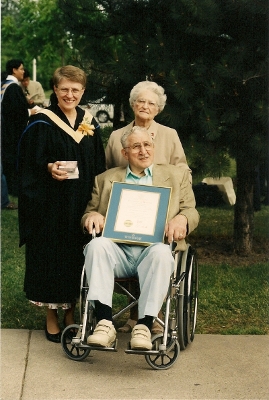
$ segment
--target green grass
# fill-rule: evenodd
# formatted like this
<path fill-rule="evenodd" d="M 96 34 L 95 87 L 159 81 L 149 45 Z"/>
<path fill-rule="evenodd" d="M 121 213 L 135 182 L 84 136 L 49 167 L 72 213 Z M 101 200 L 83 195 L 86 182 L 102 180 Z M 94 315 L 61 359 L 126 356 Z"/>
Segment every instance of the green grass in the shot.
<path fill-rule="evenodd" d="M 240 267 L 234 267 L 224 264 L 219 266 L 205 265 L 201 265 L 199 271 L 200 276 L 199 283 L 199 308 L 198 327 L 197 332 L 201 333 L 242 334 L 265 334 L 269 332 L 268 327 L 268 304 L 269 296 L 268 275 L 269 269 L 267 264 L 257 264 L 255 265 Z"/>
<path fill-rule="evenodd" d="M 196 230 L 192 233 L 192 237 L 210 237 L 214 236 L 215 238 L 222 237 L 232 237 L 233 235 L 234 212 L 234 208 L 228 205 L 224 205 L 216 208 L 202 207 L 197 208 L 199 212 L 200 216 L 200 222 Z M 262 204 L 261 211 L 255 212 L 254 217 L 254 237 L 260 239 L 264 238 L 269 239 L 269 206 L 263 206 Z"/>
<path fill-rule="evenodd" d="M 199 265 L 199 299 L 197 333 L 232 334 L 268 334 L 269 274 L 269 267 L 267 263 L 260 263 L 258 259 L 253 265 L 239 266 L 225 264 L 215 265 L 213 259 L 208 263 Z M 2 316 L 2 328 L 8 328 L 43 329 L 45 318 L 45 310 L 30 305 L 23 292 L 23 283 L 25 267 L 24 258 L 24 248 L 18 248 L 18 234 L 17 211 L 11 211 L 3 210 L 2 215 L 1 237 L 2 247 Z M 232 234 L 233 226 L 233 209 L 229 207 L 221 208 L 199 208 L 201 219 L 199 227 L 192 235 L 196 240 L 206 236 L 211 238 L 228 237 Z M 261 239 L 268 238 L 269 207 L 262 207 L 261 211 L 255 214 L 255 235 Z M 126 301 L 126 296 L 114 294 L 114 308 L 120 308 Z"/>

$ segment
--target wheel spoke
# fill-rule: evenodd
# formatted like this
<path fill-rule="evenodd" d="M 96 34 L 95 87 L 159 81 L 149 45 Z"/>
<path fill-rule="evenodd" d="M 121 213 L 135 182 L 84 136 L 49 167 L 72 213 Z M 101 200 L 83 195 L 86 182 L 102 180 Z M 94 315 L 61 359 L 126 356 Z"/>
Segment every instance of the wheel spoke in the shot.
<path fill-rule="evenodd" d="M 63 350 L 67 356 L 71 359 L 76 361 L 80 361 L 87 357 L 90 352 L 90 349 L 86 347 L 80 347 L 80 343 L 76 344 L 72 343 L 72 341 L 79 329 L 79 325 L 71 325 L 67 327 L 66 327 L 62 334 L 61 341 L 62 346 Z"/>
<path fill-rule="evenodd" d="M 167 348 L 171 348 L 170 349 L 168 353 L 160 353 L 156 355 L 150 355 L 150 354 L 145 356 L 147 362 L 152 368 L 157 369 L 167 369 L 171 367 L 175 362 L 178 357 L 180 350 L 179 345 L 177 341 L 169 337 L 168 339 Z M 153 347 L 159 348 L 158 344 L 161 344 L 163 340 L 163 334 L 159 334 L 153 341 Z M 171 340 L 173 340 L 173 344 L 172 346 Z"/>

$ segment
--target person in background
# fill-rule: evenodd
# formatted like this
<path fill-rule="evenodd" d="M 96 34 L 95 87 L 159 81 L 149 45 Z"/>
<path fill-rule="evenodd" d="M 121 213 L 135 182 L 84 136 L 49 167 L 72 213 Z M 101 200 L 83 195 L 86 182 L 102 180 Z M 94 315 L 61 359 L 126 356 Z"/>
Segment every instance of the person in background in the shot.
<path fill-rule="evenodd" d="M 25 95 L 30 108 L 32 108 L 35 106 L 43 107 L 43 106 L 45 99 L 45 95 L 44 91 L 40 82 L 30 80 L 30 75 L 29 71 L 25 68 L 24 73 L 23 79 L 21 82 L 21 86 L 23 91 Z"/>
<path fill-rule="evenodd" d="M 92 335 L 88 336 L 87 343 L 92 346 L 111 347 L 116 339 L 116 332 L 112 320 L 112 299 L 114 284 L 114 278 L 121 278 L 133 276 L 139 278 L 140 292 L 138 304 L 139 312 L 137 324 L 132 329 L 130 345 L 132 350 L 152 350 L 151 333 L 154 318 L 157 316 L 167 292 L 171 275 L 174 269 L 174 259 L 167 243 L 177 242 L 176 250 L 186 250 L 185 237 L 198 225 L 199 215 L 195 207 L 195 200 L 189 177 L 189 171 L 187 165 L 178 166 L 154 164 L 154 144 L 148 129 L 134 126 L 131 130 L 127 130 L 121 139 L 122 147 L 122 154 L 128 163 L 127 167 L 119 167 L 111 169 L 96 177 L 93 192 L 82 219 L 82 227 L 91 234 L 94 227 L 98 235 L 103 229 L 113 181 L 167 187 L 171 187 L 171 197 L 165 229 L 166 243 L 161 242 L 146 246 L 117 243 L 106 237 L 98 237 L 90 241 L 84 249 L 85 259 L 85 269 L 89 286 L 87 299 L 95 308 L 97 325 Z"/>
<path fill-rule="evenodd" d="M 15 210 L 18 208 L 16 203 L 10 201 L 8 193 L 8 189 L 5 175 L 3 173 L 3 168 L 1 163 L 1 209 L 14 210 Z M 5 71 L 1 71 L 1 85 L 2 87 L 2 82 L 5 81 L 8 75 L 9 74 Z"/>
<path fill-rule="evenodd" d="M 142 81 L 135 85 L 132 89 L 130 93 L 129 103 L 134 113 L 134 119 L 131 123 L 124 127 L 112 132 L 109 138 L 105 151 L 107 168 L 111 168 L 119 166 L 127 166 L 127 161 L 122 154 L 121 137 L 125 131 L 135 126 L 145 127 L 151 135 L 154 141 L 154 163 L 159 164 L 171 164 L 177 166 L 187 166 L 187 160 L 181 143 L 176 130 L 170 128 L 161 124 L 157 123 L 154 119 L 165 107 L 167 95 L 165 95 L 163 87 L 152 81 Z M 137 307 L 133 307 L 130 311 L 130 317 L 123 327 L 119 327 L 118 331 L 127 333 L 130 332 L 137 320 Z M 161 329 L 156 321 L 153 326 L 153 333 L 158 333 Z M 191 169 L 189 176 L 191 182 Z M 135 284 L 132 284 L 133 288 Z"/>
<path fill-rule="evenodd" d="M 78 105 L 85 89 L 86 75 L 82 69 L 70 65 L 57 68 L 53 76 L 54 90 L 58 103 L 51 104 L 48 108 L 39 110 L 36 115 L 30 118 L 28 128 L 23 135 L 19 149 L 19 222 L 20 246 L 26 245 L 26 267 L 24 285 L 26 296 L 33 304 L 47 308 L 45 331 L 46 338 L 50 341 L 60 343 L 61 329 L 58 312 L 61 307 L 64 311 L 63 325 L 74 324 L 74 312 L 76 301 L 79 295 L 81 274 L 84 261 L 83 246 L 88 238 L 80 230 L 80 220 L 92 191 L 95 175 L 102 173 L 105 169 L 105 156 L 98 123 L 88 111 L 82 110 Z"/>
<path fill-rule="evenodd" d="M 6 71 L 7 75 L 5 80 L 1 82 L 1 126 L 2 148 L 2 156 L 3 172 L 6 178 L 9 194 L 16 196 L 18 195 L 18 181 L 16 163 L 17 165 L 17 152 L 19 139 L 27 124 L 30 115 L 35 114 L 36 110 L 28 110 L 28 104 L 20 86 L 19 83 L 23 79 L 24 71 L 23 61 L 19 59 L 11 59 L 6 64 Z"/>

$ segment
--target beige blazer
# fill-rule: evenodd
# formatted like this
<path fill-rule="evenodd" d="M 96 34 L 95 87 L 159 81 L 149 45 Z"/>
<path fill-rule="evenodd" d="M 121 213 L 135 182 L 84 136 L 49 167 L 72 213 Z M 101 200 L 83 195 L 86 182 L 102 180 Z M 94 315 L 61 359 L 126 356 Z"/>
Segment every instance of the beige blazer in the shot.
<path fill-rule="evenodd" d="M 30 80 L 27 90 L 29 95 L 29 99 L 33 100 L 35 105 L 37 105 L 42 106 L 45 101 L 45 94 L 42 86 L 40 82 Z M 21 83 L 20 86 L 22 87 L 24 94 L 25 92 L 25 88 Z"/>
<path fill-rule="evenodd" d="M 153 133 L 155 151 L 154 152 L 154 164 L 170 164 L 178 166 L 187 165 L 186 157 L 181 143 L 176 131 L 168 127 L 158 123 L 153 120 L 152 123 L 148 129 L 149 133 Z M 107 169 L 122 166 L 126 167 L 128 163 L 121 153 L 122 146 L 120 140 L 122 135 L 133 127 L 134 121 L 128 125 L 111 133 L 105 150 Z"/>
<path fill-rule="evenodd" d="M 199 215 L 195 207 L 195 198 L 193 193 L 192 186 L 189 180 L 189 170 L 186 165 L 179 168 L 172 165 L 159 165 L 153 164 L 153 185 L 156 186 L 171 187 L 172 190 L 167 221 L 179 214 L 183 214 L 188 219 L 188 234 L 194 230 L 197 226 L 199 221 Z M 95 211 L 105 216 L 110 196 L 112 184 L 113 181 L 124 182 L 126 175 L 126 168 L 122 167 L 117 167 L 106 171 L 95 178 L 95 182 L 92 194 L 92 198 L 89 202 L 81 221 L 83 227 L 86 219 L 90 212 Z M 186 250 L 186 245 L 185 240 L 181 240 L 177 242 L 177 250 Z"/>

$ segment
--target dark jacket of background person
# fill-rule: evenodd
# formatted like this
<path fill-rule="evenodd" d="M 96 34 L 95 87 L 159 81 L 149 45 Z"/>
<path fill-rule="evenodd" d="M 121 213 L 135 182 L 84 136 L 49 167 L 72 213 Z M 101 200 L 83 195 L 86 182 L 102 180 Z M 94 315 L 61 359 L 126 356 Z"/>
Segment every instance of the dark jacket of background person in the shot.
<path fill-rule="evenodd" d="M 1 125 L 2 147 L 2 158 L 3 170 L 6 177 L 9 191 L 9 194 L 17 195 L 17 180 L 16 178 L 17 174 L 16 170 L 17 152 L 19 139 L 27 124 L 29 116 L 28 109 L 28 104 L 21 88 L 16 82 L 11 82 L 5 90 L 1 104 Z M 2 84 L 6 82 L 5 80 Z"/>
<path fill-rule="evenodd" d="M 93 136 L 86 136 L 78 143 L 45 115 L 39 113 L 30 118 L 29 124 L 38 120 L 42 119 L 43 123 L 39 122 L 29 128 L 24 135 L 20 144 L 19 159 L 19 220 L 20 246 L 26 243 L 26 268 L 24 288 L 27 298 L 36 301 L 53 303 L 72 302 L 78 296 L 80 276 L 83 263 L 83 246 L 85 238 L 80 229 L 80 219 L 83 214 L 92 191 L 95 175 L 99 174 L 105 170 L 105 156 L 97 122 L 93 119 L 91 123 L 96 127 Z M 47 169 L 48 163 L 53 163 L 57 161 L 78 161 L 79 179 L 68 179 L 61 182 L 54 180 Z M 66 116 L 57 105 L 48 107 L 67 124 L 71 126 Z M 77 116 L 74 128 L 75 132 L 84 117 L 85 111 L 76 106 Z"/>

